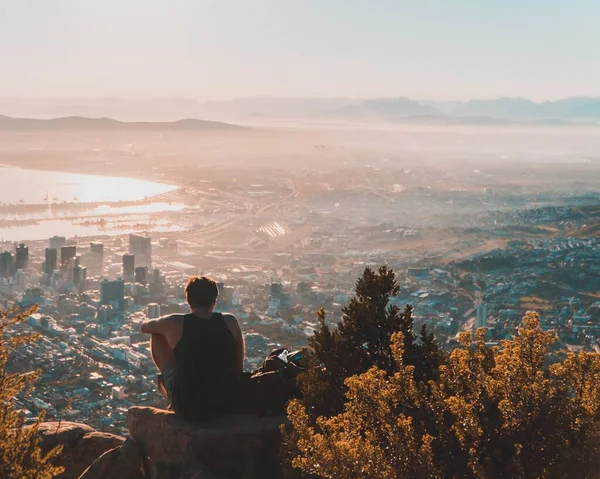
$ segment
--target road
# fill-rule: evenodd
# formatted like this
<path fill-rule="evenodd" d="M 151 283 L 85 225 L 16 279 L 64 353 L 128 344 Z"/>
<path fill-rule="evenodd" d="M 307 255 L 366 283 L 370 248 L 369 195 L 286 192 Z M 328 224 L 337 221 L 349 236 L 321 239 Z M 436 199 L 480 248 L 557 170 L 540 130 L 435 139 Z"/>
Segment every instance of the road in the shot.
<path fill-rule="evenodd" d="M 238 199 L 242 199 L 247 206 L 247 210 L 243 213 L 231 216 L 212 225 L 202 228 L 180 234 L 178 238 L 192 240 L 197 238 L 198 234 L 209 235 L 221 232 L 252 217 L 257 218 L 263 217 L 264 213 L 269 210 L 275 208 L 276 213 L 268 219 L 274 219 L 282 215 L 282 210 L 281 208 L 284 203 L 298 196 L 299 192 L 295 182 L 291 179 L 285 179 L 291 192 L 281 199 L 270 203 L 257 209 L 255 202 L 249 202 L 247 197 L 234 193 L 229 194 Z"/>

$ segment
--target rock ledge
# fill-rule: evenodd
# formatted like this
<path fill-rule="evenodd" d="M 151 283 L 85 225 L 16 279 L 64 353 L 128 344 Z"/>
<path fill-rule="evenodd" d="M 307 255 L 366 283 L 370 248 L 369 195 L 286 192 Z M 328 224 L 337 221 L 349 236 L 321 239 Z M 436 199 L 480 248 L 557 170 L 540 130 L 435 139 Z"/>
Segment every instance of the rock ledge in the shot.
<path fill-rule="evenodd" d="M 127 424 L 131 435 L 125 443 L 101 456 L 81 475 L 80 479 L 93 479 L 107 477 L 135 479 L 139 478 L 154 479 L 211 479 L 222 478 L 239 479 L 278 478 L 282 477 L 279 455 L 281 440 L 279 427 L 287 418 L 280 416 L 263 417 L 247 415 L 230 415 L 218 419 L 199 422 L 188 422 L 168 411 L 147 407 L 131 407 L 128 413 Z"/>
<path fill-rule="evenodd" d="M 81 473 L 101 455 L 107 451 L 119 446 L 126 440 L 122 437 L 107 433 L 99 432 L 89 426 L 73 422 L 63 421 L 61 422 L 45 422 L 40 425 L 39 431 L 41 438 L 41 448 L 44 453 L 61 444 L 63 449 L 55 464 L 65 467 L 65 471 L 58 477 L 62 479 L 77 479 Z"/>

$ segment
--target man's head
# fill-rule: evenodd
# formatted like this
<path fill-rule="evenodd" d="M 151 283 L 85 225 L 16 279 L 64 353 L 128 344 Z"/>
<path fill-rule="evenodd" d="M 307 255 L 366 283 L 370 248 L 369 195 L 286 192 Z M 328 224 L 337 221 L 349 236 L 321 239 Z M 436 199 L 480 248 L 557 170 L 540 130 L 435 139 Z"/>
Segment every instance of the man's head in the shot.
<path fill-rule="evenodd" d="M 211 309 L 215 306 L 217 299 L 219 293 L 217 283 L 210 278 L 194 276 L 189 279 L 185 288 L 186 298 L 189 305 L 192 310 L 203 308 Z"/>

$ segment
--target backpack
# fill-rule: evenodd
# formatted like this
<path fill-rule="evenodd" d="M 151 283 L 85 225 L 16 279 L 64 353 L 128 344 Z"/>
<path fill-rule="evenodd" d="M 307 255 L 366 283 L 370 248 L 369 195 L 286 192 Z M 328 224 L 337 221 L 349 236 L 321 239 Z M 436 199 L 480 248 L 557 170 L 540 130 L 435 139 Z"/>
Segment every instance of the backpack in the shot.
<path fill-rule="evenodd" d="M 262 415 L 276 415 L 285 414 L 286 405 L 290 399 L 300 397 L 300 392 L 296 382 L 297 375 L 303 370 L 301 363 L 304 355 L 302 351 L 290 352 L 282 348 L 272 351 L 265 359 L 259 368 L 251 373 L 244 373 L 241 385 L 239 408 L 239 413 Z"/>

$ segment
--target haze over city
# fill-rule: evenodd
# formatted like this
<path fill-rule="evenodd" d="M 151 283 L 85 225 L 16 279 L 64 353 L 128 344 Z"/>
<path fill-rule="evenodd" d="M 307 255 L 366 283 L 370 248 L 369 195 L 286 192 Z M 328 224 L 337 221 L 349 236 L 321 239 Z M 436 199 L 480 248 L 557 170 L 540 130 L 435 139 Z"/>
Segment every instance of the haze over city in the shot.
<path fill-rule="evenodd" d="M 414 332 L 425 326 L 444 355 L 461 347 L 460 334 L 485 329 L 485 347 L 494 348 L 515 337 L 527 311 L 539 312 L 539 329 L 556 335 L 551 360 L 563 360 L 569 352 L 600 352 L 600 28 L 599 1 L 470 1 L 256 0 L 0 1 L 0 310 L 29 310 L 23 323 L 7 325 L 6 336 L 39 333 L 42 340 L 18 347 L 8 366 L 14 372 L 43 371 L 30 396 L 21 393 L 10 400 L 28 423 L 45 410 L 47 420 L 73 420 L 124 437 L 131 433 L 127 418 L 132 406 L 169 406 L 157 387 L 159 379 L 148 335 L 139 332 L 147 321 L 191 310 L 184 287 L 190 276 L 210 276 L 218 285 L 215 311 L 231 313 L 238 320 L 245 343 L 244 370 L 255 372 L 272 349 L 302 350 L 321 326 L 316 311 L 327 311 L 323 324 L 333 328 L 350 316 L 347 307 L 356 295 L 357 279 L 383 265 L 393 270 L 400 291 L 389 298 L 389 306 L 413 305 Z"/>

